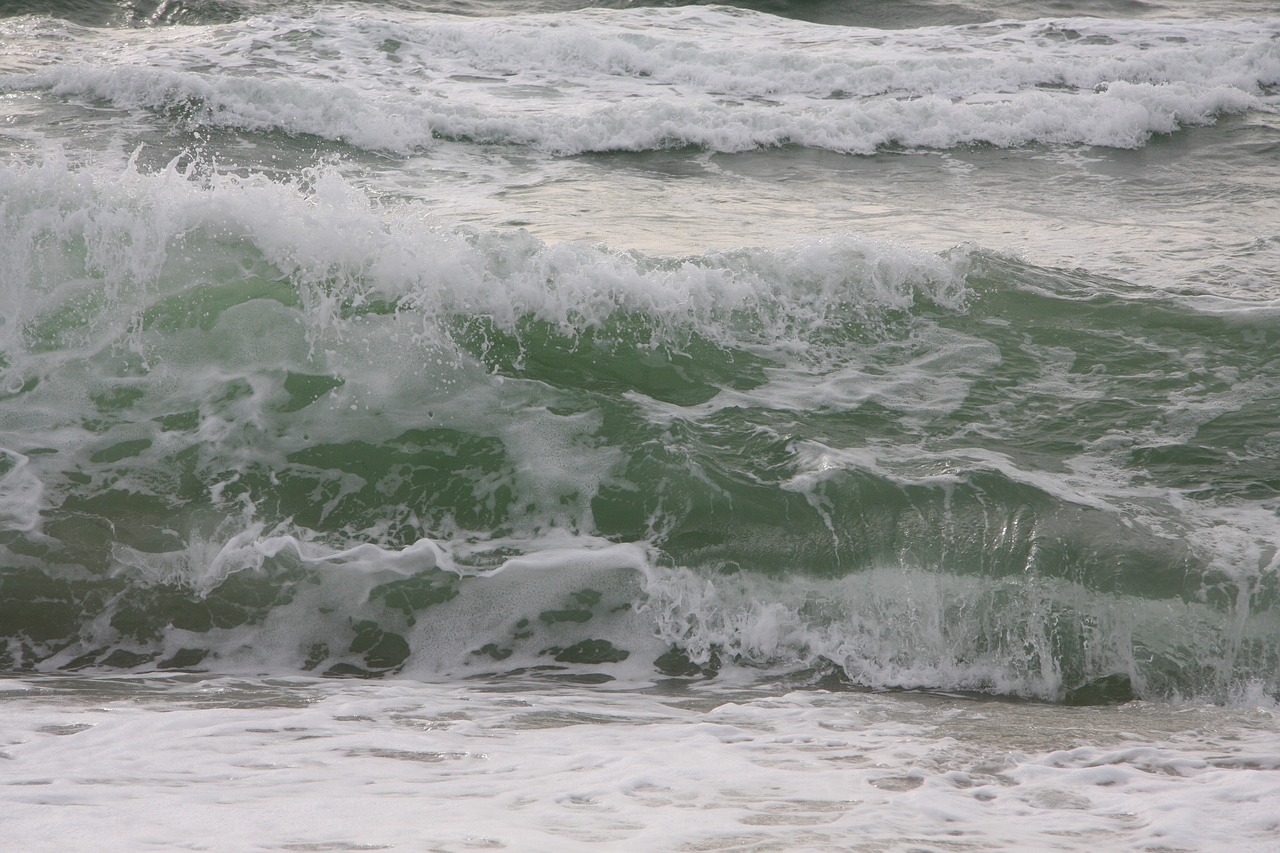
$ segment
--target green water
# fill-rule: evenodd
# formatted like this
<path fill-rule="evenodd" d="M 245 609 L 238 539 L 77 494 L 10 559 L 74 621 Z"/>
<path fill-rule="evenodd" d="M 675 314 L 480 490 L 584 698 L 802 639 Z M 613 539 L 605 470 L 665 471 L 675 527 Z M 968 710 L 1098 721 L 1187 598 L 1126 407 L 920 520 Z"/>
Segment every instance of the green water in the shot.
<path fill-rule="evenodd" d="M 398 296 L 374 271 L 288 269 L 231 231 L 210 230 L 172 242 L 144 280 L 115 285 L 94 261 L 93 237 L 31 240 L 31 253 L 83 271 L 76 285 L 50 289 L 9 336 L 5 367 L 15 376 L 0 406 L 7 451 L 0 474 L 11 496 L 39 480 L 38 511 L 5 534 L 0 620 L 5 668 L 200 668 L 236 660 L 235 646 L 268 642 L 298 670 L 346 674 L 535 665 L 599 668 L 653 647 L 653 630 L 635 637 L 637 613 L 661 611 L 655 672 L 702 678 L 728 664 L 769 669 L 839 664 L 852 679 L 881 683 L 887 671 L 963 672 L 959 686 L 1071 697 L 1125 693 L 1215 695 L 1256 679 L 1275 687 L 1277 590 L 1270 510 L 1280 490 L 1280 328 L 1271 312 L 1203 312 L 1183 298 L 1153 296 L 1096 276 L 1035 267 L 978 253 L 886 273 L 855 246 L 816 246 L 807 271 L 786 253 L 711 254 L 672 262 L 586 251 L 574 262 L 629 281 L 577 305 L 565 303 L 538 244 L 449 243 L 465 262 L 487 267 L 473 314 L 429 277 Z M 586 556 L 609 542 L 646 548 L 644 579 L 583 581 L 477 630 L 464 660 L 439 660 L 418 633 L 433 614 L 489 595 L 492 570 L 559 537 Z M 364 543 L 394 554 L 424 539 L 455 548 L 454 563 L 342 573 L 315 557 Z M 792 636 L 768 646 L 744 641 L 742 622 L 782 586 L 804 591 L 785 610 Z M 716 278 L 722 298 L 680 310 L 647 293 L 675 277 Z M 681 615 L 671 578 L 736 589 Z M 224 548 L 243 536 L 291 540 L 285 549 Z M 193 282 L 185 251 L 203 253 L 204 273 Z"/>

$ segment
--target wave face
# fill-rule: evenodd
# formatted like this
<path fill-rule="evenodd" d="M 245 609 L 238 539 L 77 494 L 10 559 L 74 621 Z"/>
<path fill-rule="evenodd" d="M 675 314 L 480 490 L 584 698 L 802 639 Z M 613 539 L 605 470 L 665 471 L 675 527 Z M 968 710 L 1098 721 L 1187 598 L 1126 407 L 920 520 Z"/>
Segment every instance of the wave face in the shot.
<path fill-rule="evenodd" d="M 199 169 L 74 164 L 54 156 L 0 167 L 0 468 L 0 663 L 5 669 L 167 668 L 436 676 L 547 668 L 583 676 L 835 673 L 869 688 L 936 686 L 1085 701 L 1114 688 L 1146 696 L 1227 698 L 1235 691 L 1280 692 L 1280 345 L 1280 314 L 1273 305 L 1150 292 L 1092 274 L 1045 268 L 971 248 L 936 254 L 847 235 L 761 248 L 667 257 L 439 224 L 410 202 L 374 201 L 330 167 L 312 167 L 285 181 Z"/>
<path fill-rule="evenodd" d="M 557 155 L 696 147 L 724 153 L 792 145 L 863 155 L 885 150 L 1061 144 L 1140 148 L 1152 138 L 1235 114 L 1275 110 L 1280 76 L 1280 17 L 1257 17 L 1218 21 L 1111 21 L 1087 18 L 984 23 L 897 31 L 811 24 L 729 7 L 642 8 L 467 18 L 438 12 L 341 5 L 291 11 L 286 6 L 162 7 L 165 14 L 205 26 L 124 27 L 102 32 L 55 18 L 15 17 L 2 21 L 8 51 L 0 68 L 0 92 L 47 96 L 164 120 L 181 129 L 285 132 L 383 153 L 427 152 L 442 141 L 524 146 Z"/>

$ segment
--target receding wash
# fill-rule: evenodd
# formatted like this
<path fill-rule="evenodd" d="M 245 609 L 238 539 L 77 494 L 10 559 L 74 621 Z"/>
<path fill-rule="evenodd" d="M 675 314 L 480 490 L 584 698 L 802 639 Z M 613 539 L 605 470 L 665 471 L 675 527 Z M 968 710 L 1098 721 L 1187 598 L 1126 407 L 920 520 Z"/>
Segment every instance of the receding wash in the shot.
<path fill-rule="evenodd" d="M 0 3 L 0 675 L 0 795 L 24 849 L 405 850 L 1274 850 L 1280 703 L 1280 16 L 1263 0 L 744 2 L 727 5 L 570 1 L 52 0 Z M 228 832 L 224 826 L 231 776 L 256 790 Z M 148 824 L 146 804 L 171 796 L 186 805 L 181 820 Z M 424 823 L 404 798 L 422 795 L 436 816 Z"/>

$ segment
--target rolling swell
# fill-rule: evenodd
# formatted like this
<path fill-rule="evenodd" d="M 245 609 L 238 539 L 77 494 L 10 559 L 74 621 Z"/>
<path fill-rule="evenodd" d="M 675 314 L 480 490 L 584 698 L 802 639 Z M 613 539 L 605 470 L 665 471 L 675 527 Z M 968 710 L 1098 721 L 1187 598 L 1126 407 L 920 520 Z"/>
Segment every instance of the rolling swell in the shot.
<path fill-rule="evenodd" d="M 563 674 L 787 674 L 831 666 L 861 686 L 975 689 L 1084 702 L 1137 694 L 1223 699 L 1248 688 L 1276 693 L 1280 381 L 1275 308 L 1141 293 L 1120 282 L 1027 264 L 971 249 L 937 255 L 848 236 L 792 245 L 667 259 L 582 245 L 546 245 L 524 234 L 440 228 L 411 205 L 378 205 L 322 169 L 288 185 L 227 175 L 73 166 L 55 161 L 0 169 L 4 320 L 0 328 L 0 631 L 4 669 L 175 668 L 430 676 L 545 667 Z"/>

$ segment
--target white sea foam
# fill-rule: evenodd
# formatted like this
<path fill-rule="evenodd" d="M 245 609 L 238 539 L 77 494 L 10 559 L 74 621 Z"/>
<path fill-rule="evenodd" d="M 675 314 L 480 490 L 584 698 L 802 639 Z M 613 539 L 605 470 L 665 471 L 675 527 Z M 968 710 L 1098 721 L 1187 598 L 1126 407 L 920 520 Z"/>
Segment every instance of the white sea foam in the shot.
<path fill-rule="evenodd" d="M 0 446 L 0 529 L 21 532 L 30 532 L 39 529 L 44 484 L 29 468 L 29 458 Z"/>
<path fill-rule="evenodd" d="M 866 154 L 886 145 L 943 148 L 972 144 L 1078 143 L 1127 148 L 1142 146 L 1150 136 L 1214 121 L 1221 114 L 1270 108 L 1266 88 L 1280 82 L 1279 20 L 1144 23 L 1077 20 L 1006 23 L 897 32 L 816 26 L 755 13 L 700 8 L 477 19 L 398 13 L 393 22 L 368 9 L 334 7 L 305 17 L 263 16 L 226 27 L 87 35 L 78 29 L 56 55 L 33 32 L 30 49 L 50 61 L 44 68 L 0 76 L 0 87 L 104 100 L 122 109 L 160 109 L 197 124 L 309 134 L 370 149 L 404 152 L 432 145 L 436 137 L 524 145 L 559 154 L 697 145 L 724 152 L 791 144 Z"/>
<path fill-rule="evenodd" d="M 179 679 L 7 679 L 2 698 L 6 723 L 0 774 L 8 843 L 26 850 L 93 851 L 198 845 L 214 851 L 399 847 L 580 851 L 772 848 L 845 851 L 852 840 L 886 849 L 973 848 L 1063 851 L 1176 849 L 1260 853 L 1274 849 L 1279 762 L 1275 713 L 1264 709 L 1170 708 L 1137 704 L 1107 710 L 968 701 L 945 697 L 695 688 L 672 696 L 656 691 L 556 687 L 530 680 L 446 685 L 231 678 Z"/>

